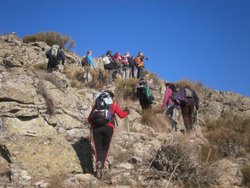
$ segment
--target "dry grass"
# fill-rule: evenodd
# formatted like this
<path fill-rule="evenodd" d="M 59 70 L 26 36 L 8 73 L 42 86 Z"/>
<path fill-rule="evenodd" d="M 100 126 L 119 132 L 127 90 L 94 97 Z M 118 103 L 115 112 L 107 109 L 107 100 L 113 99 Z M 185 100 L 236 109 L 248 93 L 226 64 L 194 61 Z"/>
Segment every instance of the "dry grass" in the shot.
<path fill-rule="evenodd" d="M 169 132 L 170 132 L 171 128 L 171 127 L 170 123 L 162 112 L 158 114 L 159 110 L 157 106 L 156 108 L 144 110 L 142 114 L 141 123 L 144 124 L 145 124 L 153 128 L 155 131 L 164 133 Z"/>
<path fill-rule="evenodd" d="M 116 94 L 118 98 L 122 98 L 126 100 L 126 99 L 130 99 L 134 100 L 137 99 L 136 95 L 136 91 L 135 91 L 138 81 L 137 79 L 133 78 L 132 78 L 128 80 L 118 79 L 115 81 L 116 91 L 117 91 Z"/>
<path fill-rule="evenodd" d="M 74 47 L 75 43 L 69 36 L 65 36 L 60 34 L 61 33 L 53 32 L 42 32 L 32 35 L 28 35 L 24 36 L 23 41 L 24 43 L 35 42 L 45 42 L 47 45 L 52 46 L 53 44 L 57 44 L 62 48 L 69 48 L 67 49 Z"/>
<path fill-rule="evenodd" d="M 212 162 L 217 161 L 218 157 L 219 159 L 216 148 L 213 146 L 202 145 L 199 151 L 199 161 L 203 162 L 208 164 L 208 163 Z"/>
<path fill-rule="evenodd" d="M 250 187 L 250 164 L 248 164 L 244 165 L 241 169 L 241 170 L 243 177 L 243 181 L 244 185 L 247 185 L 245 186 Z"/>
<path fill-rule="evenodd" d="M 47 69 L 47 63 L 35 63 L 37 64 L 33 64 L 30 68 L 34 71 L 39 71 L 43 70 L 43 71 Z"/>
<path fill-rule="evenodd" d="M 91 69 L 90 72 L 92 79 L 90 82 L 88 82 L 87 86 L 93 88 L 101 90 L 103 87 L 107 85 L 109 79 L 109 75 L 107 71 L 102 69 Z"/>
<path fill-rule="evenodd" d="M 227 156 L 238 157 L 250 152 L 250 145 L 249 147 L 250 139 L 250 118 L 243 118 L 239 117 L 236 115 L 229 112 L 226 112 L 222 117 L 217 120 L 210 120 L 207 124 L 207 136 L 211 143 L 215 145 L 218 149 L 218 153 L 223 157 Z"/>
<path fill-rule="evenodd" d="M 64 185 L 64 182 L 67 177 L 66 174 L 61 174 L 57 175 L 54 175 L 49 182 L 48 188 L 65 188 L 68 187 Z"/>
<path fill-rule="evenodd" d="M 85 81 L 84 74 L 87 71 L 84 68 L 71 66 L 72 65 L 66 64 L 68 65 L 65 65 L 64 71 L 66 75 L 66 77 L 70 80 L 71 84 L 71 86 L 75 88 L 82 89 L 85 85 L 86 79 Z"/>
<path fill-rule="evenodd" d="M 37 89 L 37 93 L 41 95 L 45 99 L 47 108 L 47 114 L 51 115 L 55 115 L 56 111 L 55 105 L 54 105 L 53 101 L 49 99 L 48 94 L 42 82 L 40 81 L 38 84 Z"/>

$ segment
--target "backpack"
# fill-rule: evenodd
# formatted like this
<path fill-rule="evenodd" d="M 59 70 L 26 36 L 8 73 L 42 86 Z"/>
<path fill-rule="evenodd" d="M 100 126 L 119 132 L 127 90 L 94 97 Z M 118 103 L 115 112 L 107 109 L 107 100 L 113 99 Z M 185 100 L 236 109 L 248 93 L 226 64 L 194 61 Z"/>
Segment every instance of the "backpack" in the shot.
<path fill-rule="evenodd" d="M 90 66 L 90 64 L 89 64 L 87 56 L 84 56 L 81 62 L 81 63 L 83 67 L 86 66 Z"/>
<path fill-rule="evenodd" d="M 60 49 L 59 45 L 52 45 L 50 52 L 51 57 L 54 59 L 56 59 L 59 53 L 59 47 Z"/>
<path fill-rule="evenodd" d="M 91 121 L 94 126 L 105 126 L 108 122 L 112 120 L 112 116 L 111 107 L 113 103 L 113 101 L 109 94 L 105 92 L 104 92 L 97 96 L 97 97 L 95 100 L 95 104 L 94 108 L 92 112 Z"/>
<path fill-rule="evenodd" d="M 143 100 L 147 101 L 148 103 L 152 103 L 154 99 L 153 93 L 152 92 L 149 87 L 145 84 L 142 85 L 138 87 L 140 88 L 138 88 L 140 93 L 139 95 L 140 95 L 139 97 Z"/>
<path fill-rule="evenodd" d="M 173 102 L 177 104 L 177 103 L 182 102 L 187 102 L 187 98 L 193 98 L 193 93 L 191 89 L 185 88 L 180 88 L 179 90 L 175 92 L 173 90 L 171 97 L 171 98 L 173 101 Z"/>
<path fill-rule="evenodd" d="M 106 56 L 102 59 L 103 61 L 104 66 L 110 64 L 111 62 L 108 56 Z"/>
<path fill-rule="evenodd" d="M 193 98 L 193 93 L 191 89 L 187 88 L 185 88 L 185 94 L 187 98 Z"/>

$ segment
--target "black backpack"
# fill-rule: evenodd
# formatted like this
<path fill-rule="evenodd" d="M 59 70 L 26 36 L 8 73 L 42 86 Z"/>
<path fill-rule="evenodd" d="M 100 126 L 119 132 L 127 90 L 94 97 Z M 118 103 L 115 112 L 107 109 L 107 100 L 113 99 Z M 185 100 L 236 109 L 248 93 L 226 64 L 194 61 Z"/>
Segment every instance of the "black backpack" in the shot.
<path fill-rule="evenodd" d="M 91 120 L 93 126 L 104 126 L 109 122 L 113 119 L 112 118 L 111 107 L 113 102 L 112 99 L 108 93 L 104 92 L 103 92 L 96 98 L 95 103 L 94 109 L 92 113 Z"/>
<path fill-rule="evenodd" d="M 83 68 L 85 66 L 90 66 L 90 64 L 89 64 L 87 56 L 83 57 L 83 58 L 81 62 Z"/>

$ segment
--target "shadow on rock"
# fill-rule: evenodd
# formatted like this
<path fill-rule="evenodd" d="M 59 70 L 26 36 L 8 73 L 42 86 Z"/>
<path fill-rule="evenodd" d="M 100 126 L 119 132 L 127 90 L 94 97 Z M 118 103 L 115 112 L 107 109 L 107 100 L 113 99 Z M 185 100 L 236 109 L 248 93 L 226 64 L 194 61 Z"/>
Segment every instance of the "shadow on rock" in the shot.
<path fill-rule="evenodd" d="M 94 151 L 91 144 L 89 140 L 85 138 L 82 138 L 73 144 L 72 145 L 77 154 L 78 157 L 80 161 L 80 163 L 84 173 L 89 173 L 93 174 L 94 170 L 93 169 L 93 157 Z"/>

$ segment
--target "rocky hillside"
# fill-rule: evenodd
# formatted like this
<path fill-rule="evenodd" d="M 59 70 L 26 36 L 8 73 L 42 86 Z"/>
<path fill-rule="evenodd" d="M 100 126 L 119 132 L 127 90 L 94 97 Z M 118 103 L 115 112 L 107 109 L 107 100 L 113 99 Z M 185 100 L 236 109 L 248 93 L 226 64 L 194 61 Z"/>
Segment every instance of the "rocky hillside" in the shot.
<path fill-rule="evenodd" d="M 201 105 L 194 132 L 189 134 L 184 134 L 179 131 L 171 131 L 171 127 L 168 121 L 158 108 L 163 96 L 164 88 L 161 80 L 153 80 L 154 93 L 156 100 L 154 107 L 154 112 L 150 112 L 147 116 L 141 114 L 141 110 L 138 101 L 130 98 L 123 100 L 122 91 L 118 90 L 118 82 L 113 86 L 101 86 L 100 89 L 108 88 L 122 94 L 116 97 L 123 107 L 128 106 L 131 110 L 128 118 L 124 120 L 119 120 L 119 124 L 116 128 L 111 147 L 109 160 L 111 164 L 106 168 L 103 180 L 97 180 L 92 173 L 93 168 L 91 154 L 92 150 L 89 126 L 86 120 L 93 102 L 93 97 L 98 91 L 95 84 L 95 78 L 93 74 L 89 77 L 91 84 L 86 84 L 82 78 L 78 79 L 80 71 L 85 71 L 79 65 L 80 57 L 71 52 L 66 52 L 66 64 L 59 72 L 48 73 L 44 70 L 47 60 L 45 56 L 45 51 L 50 48 L 43 42 L 26 44 L 15 35 L 0 36 L 0 151 L 0 187 L 148 187 L 243 187 L 249 185 L 249 179 L 242 173 L 241 168 L 249 164 L 250 149 L 249 142 L 237 152 L 234 145 L 229 141 L 227 146 L 231 147 L 236 155 L 220 155 L 215 156 L 218 146 L 213 143 L 207 132 L 207 124 L 213 120 L 218 120 L 227 113 L 236 114 L 242 119 L 250 117 L 250 99 L 234 93 L 215 91 L 205 88 L 199 88 L 199 95 L 201 99 Z M 182 129 L 183 123 L 179 113 L 178 120 L 178 127 Z M 102 60 L 96 59 L 97 66 L 102 67 Z M 149 73 L 146 77 L 150 80 L 151 76 Z M 250 121 L 246 121 L 249 128 Z M 71 74 L 76 76 L 73 80 Z"/>

